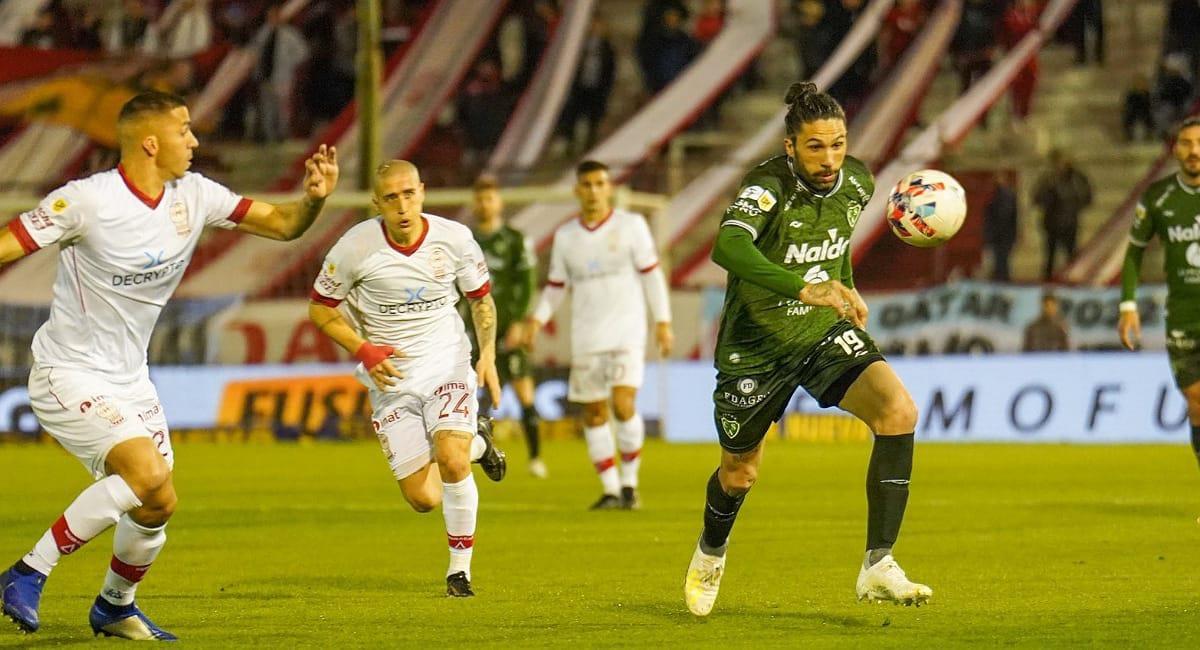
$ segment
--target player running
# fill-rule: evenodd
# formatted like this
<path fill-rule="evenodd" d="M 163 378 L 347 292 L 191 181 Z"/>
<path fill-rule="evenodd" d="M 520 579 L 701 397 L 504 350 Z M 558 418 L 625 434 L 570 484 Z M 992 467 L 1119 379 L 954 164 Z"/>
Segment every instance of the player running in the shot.
<path fill-rule="evenodd" d="M 536 477 L 545 478 L 548 471 L 540 457 L 539 416 L 534 403 L 534 384 L 528 351 L 523 344 L 522 328 L 531 303 L 536 284 L 536 263 L 532 244 L 528 243 L 520 232 L 503 222 L 503 202 L 497 181 L 493 177 L 485 176 L 478 179 L 474 186 L 474 214 L 478 223 L 472 232 L 487 261 L 497 310 L 497 365 L 501 384 L 511 381 L 521 407 L 521 422 L 529 453 L 529 472 Z"/>
<path fill-rule="evenodd" d="M 716 351 L 717 387 L 713 395 L 715 424 L 722 449 L 720 465 L 708 480 L 703 532 L 686 575 L 685 599 L 690 612 L 703 617 L 712 610 L 724 570 L 729 534 L 746 495 L 755 482 L 763 448 L 763 438 L 771 422 L 779 420 L 796 388 L 803 387 L 824 407 L 837 405 L 865 422 L 876 435 L 867 473 L 867 545 L 855 590 L 860 600 L 921 604 L 931 597 L 930 587 L 909 581 L 892 556 L 907 501 L 917 412 L 912 398 L 864 329 L 868 308 L 853 287 L 850 250 L 851 233 L 874 190 L 874 179 L 862 162 L 847 156 L 847 133 L 842 106 L 811 83 L 796 83 L 787 91 L 785 154 L 766 161 L 747 173 L 738 195 L 723 217 L 712 258 L 730 273 Z"/>
<path fill-rule="evenodd" d="M 338 178 L 336 151 L 323 145 L 306 162 L 302 199 L 278 206 L 242 197 L 201 175 L 188 172 L 198 141 L 192 132 L 189 112 L 181 97 L 151 91 L 133 97 L 120 110 L 117 126 L 120 166 L 55 189 L 33 210 L 20 215 L 0 232 L 0 262 L 8 262 L 57 243 L 59 260 L 49 318 L 33 338 L 29 394 L 33 411 L 43 427 L 97 479 L 72 502 L 28 554 L 0 575 L 2 611 L 28 633 L 39 629 L 39 604 L 45 580 L 60 560 L 115 524 L 111 564 L 88 618 L 95 634 L 145 640 L 172 640 L 177 637 L 153 624 L 135 604 L 135 590 L 166 542 L 165 527 L 177 504 L 172 475 L 174 458 L 166 417 L 147 371 L 147 348 L 157 317 L 181 279 L 206 225 L 284 241 L 300 237 L 319 215 Z"/>
<path fill-rule="evenodd" d="M 482 380 L 496 405 L 501 395 L 495 364 L 496 306 L 491 296 L 487 264 L 468 227 L 422 211 L 425 189 L 416 167 L 407 161 L 392 160 L 377 168 L 372 201 L 381 215 L 350 228 L 330 250 L 311 292 L 310 317 L 323 332 L 361 361 L 356 377 L 370 389 L 374 428 L 403 495 L 416 512 L 428 512 L 442 504 L 451 557 L 446 577 L 448 596 L 473 597 L 470 566 L 480 497 L 469 464 L 478 460 L 491 480 L 502 480 L 506 467 L 504 455 L 491 444 L 490 427 L 478 420 L 477 378 Z M 455 307 L 460 289 L 468 298 L 480 349 L 475 371 L 470 364 L 471 349 L 462 320 Z M 337 308 L 345 300 L 349 319 Z"/>
<path fill-rule="evenodd" d="M 646 332 L 645 301 L 649 303 L 656 324 L 655 337 L 663 358 L 669 355 L 673 342 L 670 308 L 666 285 L 648 226 L 643 216 L 611 207 L 613 190 L 607 166 L 595 161 L 584 161 L 577 166 L 575 193 L 581 207 L 581 217 L 559 226 L 554 235 L 547 283 L 525 333 L 529 344 L 560 304 L 567 289 L 571 290 L 571 365 L 567 398 L 583 404 L 584 430 L 590 457 L 603 485 L 603 493 L 592 509 L 639 508 L 638 473 L 644 437 L 644 423 L 636 408 L 636 397 L 643 378 Z M 608 423 L 608 403 L 610 396 L 615 417 L 617 446 L 621 453 L 620 475 L 614 464 L 615 447 Z"/>
<path fill-rule="evenodd" d="M 1200 462 L 1200 117 L 1192 117 L 1183 122 L 1178 130 L 1174 151 L 1179 167 L 1179 172 L 1153 183 L 1143 194 L 1137 206 L 1122 270 L 1122 297 L 1118 327 L 1122 343 L 1133 351 L 1141 335 L 1141 326 L 1136 299 L 1136 294 L 1144 251 L 1150 240 L 1157 236 L 1165 249 L 1164 266 L 1168 289 L 1166 326 L 1167 332 L 1166 346 L 1175 380 L 1187 401 L 1193 451 Z"/>

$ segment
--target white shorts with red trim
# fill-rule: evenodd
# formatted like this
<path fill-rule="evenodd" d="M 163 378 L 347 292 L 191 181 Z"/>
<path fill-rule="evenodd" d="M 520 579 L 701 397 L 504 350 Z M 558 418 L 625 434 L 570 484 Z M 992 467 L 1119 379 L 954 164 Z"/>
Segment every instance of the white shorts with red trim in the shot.
<path fill-rule="evenodd" d="M 613 387 L 618 386 L 640 388 L 643 382 L 645 360 L 645 353 L 643 348 L 629 348 L 574 356 L 572 360 L 568 384 L 568 399 L 573 402 L 585 403 L 604 401 L 608 399 Z"/>
<path fill-rule="evenodd" d="M 369 375 L 360 364 L 356 374 L 358 379 L 370 388 L 369 394 L 373 410 L 372 423 L 394 476 L 398 481 L 417 472 L 433 461 L 433 438 L 438 431 L 461 431 L 475 436 L 478 415 L 477 376 L 467 359 L 448 364 L 440 360 L 435 364 L 415 364 L 404 370 L 406 376 L 387 392 L 377 390 Z"/>
<path fill-rule="evenodd" d="M 133 438 L 146 437 L 152 440 L 171 468 L 174 462 L 174 455 L 164 411 L 154 386 L 146 375 L 130 383 L 115 383 L 90 372 L 57 367 L 46 367 L 35 363 L 31 371 L 28 388 L 32 410 L 45 430 L 84 465 L 96 480 L 106 476 L 105 463 L 109 451 L 118 444 Z"/>

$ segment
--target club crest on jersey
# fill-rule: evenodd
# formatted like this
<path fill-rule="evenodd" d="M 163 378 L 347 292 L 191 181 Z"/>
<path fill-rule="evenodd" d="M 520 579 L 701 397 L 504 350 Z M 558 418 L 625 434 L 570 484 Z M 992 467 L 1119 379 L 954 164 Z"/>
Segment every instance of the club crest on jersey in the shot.
<path fill-rule="evenodd" d="M 736 437 L 740 431 L 740 423 L 735 419 L 729 416 L 721 415 L 720 420 L 722 429 L 728 438 L 732 439 Z"/>
<path fill-rule="evenodd" d="M 169 215 L 171 220 L 179 236 L 186 236 L 191 233 L 192 229 L 189 221 L 187 207 L 182 201 L 176 201 L 170 206 Z"/>
<path fill-rule="evenodd" d="M 447 271 L 447 256 L 444 250 L 439 247 L 434 247 L 430 254 L 429 262 L 435 280 L 439 281 L 445 278 Z"/>
<path fill-rule="evenodd" d="M 101 402 L 96 405 L 95 410 L 96 414 L 101 418 L 109 422 L 113 426 L 121 425 L 125 420 L 124 416 L 113 406 L 105 402 Z"/>
<path fill-rule="evenodd" d="M 847 217 L 849 225 L 852 229 L 855 227 L 861 215 L 862 207 L 859 203 L 851 201 L 847 208 Z"/>

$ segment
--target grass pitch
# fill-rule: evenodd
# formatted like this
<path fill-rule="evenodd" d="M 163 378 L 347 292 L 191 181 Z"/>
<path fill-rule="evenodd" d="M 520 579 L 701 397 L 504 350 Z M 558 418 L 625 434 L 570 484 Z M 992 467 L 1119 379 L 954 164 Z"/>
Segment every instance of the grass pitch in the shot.
<path fill-rule="evenodd" d="M 920 609 L 858 604 L 853 587 L 863 546 L 865 445 L 770 444 L 761 476 L 734 529 L 726 577 L 715 610 L 706 620 L 695 619 L 684 608 L 681 584 L 699 529 L 704 484 L 717 459 L 716 446 L 648 445 L 643 466 L 643 511 L 591 513 L 584 509 L 600 492 L 582 443 L 550 442 L 545 455 L 552 476 L 543 482 L 526 475 L 520 442 L 510 442 L 510 477 L 497 486 L 478 473 L 481 507 L 473 574 L 477 598 L 455 601 L 443 597 L 447 553 L 440 511 L 418 516 L 405 506 L 376 444 L 250 445 L 179 444 L 176 448 L 180 507 L 169 529 L 169 543 L 140 590 L 139 602 L 154 620 L 192 645 L 211 647 L 438 647 L 497 646 L 756 647 L 1049 646 L 1092 644 L 1127 647 L 1196 647 L 1200 643 L 1197 563 L 1200 475 L 1187 448 L 1150 446 L 1096 447 L 919 444 L 913 490 L 897 556 L 911 577 L 934 587 L 933 603 Z M 5 492 L 0 511 L 0 563 L 20 557 L 89 479 L 76 461 L 52 445 L 0 447 Z M 111 552 L 110 532 L 62 562 L 46 587 L 41 632 L 29 638 L 0 626 L 0 646 L 66 644 L 92 639 L 85 619 Z"/>

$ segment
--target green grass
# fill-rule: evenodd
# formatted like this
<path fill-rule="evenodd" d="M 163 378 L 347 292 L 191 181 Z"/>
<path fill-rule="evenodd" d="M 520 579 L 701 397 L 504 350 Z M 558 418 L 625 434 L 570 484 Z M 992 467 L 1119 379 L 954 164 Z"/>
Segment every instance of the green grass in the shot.
<path fill-rule="evenodd" d="M 194 645 L 328 647 L 550 645 L 647 647 L 806 646 L 868 647 L 997 645 L 1035 647 L 1088 644 L 1128 647 L 1197 647 L 1200 478 L 1187 448 L 1151 446 L 1101 447 L 919 445 L 912 497 L 897 555 L 910 576 L 935 588 L 933 604 L 919 609 L 856 603 L 853 588 L 863 542 L 865 445 L 774 444 L 768 449 L 760 480 L 735 527 L 727 572 L 716 608 L 706 620 L 695 619 L 683 608 L 681 584 L 699 529 L 704 485 L 717 457 L 715 446 L 649 445 L 644 457 L 642 512 L 586 512 L 599 490 L 582 443 L 548 443 L 549 480 L 540 483 L 525 473 L 520 443 L 509 443 L 514 461 L 508 481 L 493 485 L 477 472 L 482 501 L 473 574 L 477 598 L 451 601 L 443 597 L 446 548 L 440 511 L 418 516 L 406 507 L 375 443 L 301 445 L 177 445 L 179 501 L 165 550 L 140 590 L 139 601 L 153 619 Z M 53 445 L 0 447 L 6 496 L 0 509 L 0 559 L 19 557 L 88 480 L 80 465 Z M 91 639 L 85 618 L 110 554 L 110 532 L 61 563 L 45 590 L 42 631 L 30 638 L 0 626 L 0 645 L 74 643 Z"/>

